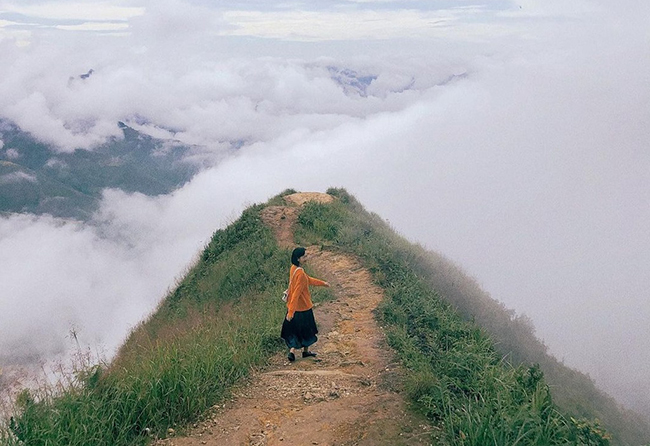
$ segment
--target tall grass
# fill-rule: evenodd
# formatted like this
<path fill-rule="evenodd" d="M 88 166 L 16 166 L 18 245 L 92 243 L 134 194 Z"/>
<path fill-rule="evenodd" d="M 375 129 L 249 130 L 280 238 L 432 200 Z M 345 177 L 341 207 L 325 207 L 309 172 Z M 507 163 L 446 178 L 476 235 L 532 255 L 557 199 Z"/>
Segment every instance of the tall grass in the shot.
<path fill-rule="evenodd" d="M 357 255 L 372 272 L 377 283 L 384 288 L 386 296 L 378 312 L 390 342 L 408 370 L 406 388 L 413 405 L 444 431 L 443 444 L 462 445 L 608 445 L 610 438 L 596 420 L 576 419 L 562 414 L 554 403 L 543 373 L 537 365 L 516 365 L 497 351 L 493 339 L 476 324 L 464 317 L 431 286 L 431 276 L 436 273 L 422 263 L 420 248 L 413 246 L 397 235 L 376 215 L 369 214 L 343 190 L 332 189 L 328 192 L 340 198 L 337 202 L 327 205 L 312 203 L 307 205 L 300 216 L 299 240 L 310 243 L 319 242 Z"/>
<path fill-rule="evenodd" d="M 279 248 L 272 234 L 259 218 L 260 206 L 253 206 L 244 212 L 240 219 L 224 230 L 217 231 L 198 262 L 152 316 L 133 331 L 110 366 L 83 367 L 57 390 L 51 388 L 36 392 L 24 392 L 16 402 L 17 410 L 10 427 L 0 428 L 0 440 L 3 444 L 46 445 L 103 445 L 108 446 L 145 444 L 153 438 L 165 436 L 169 428 L 178 428 L 196 420 L 211 407 L 224 399 L 233 383 L 248 374 L 251 368 L 264 364 L 270 354 L 283 348 L 278 332 L 286 309 L 279 297 L 287 282 L 290 253 Z"/>

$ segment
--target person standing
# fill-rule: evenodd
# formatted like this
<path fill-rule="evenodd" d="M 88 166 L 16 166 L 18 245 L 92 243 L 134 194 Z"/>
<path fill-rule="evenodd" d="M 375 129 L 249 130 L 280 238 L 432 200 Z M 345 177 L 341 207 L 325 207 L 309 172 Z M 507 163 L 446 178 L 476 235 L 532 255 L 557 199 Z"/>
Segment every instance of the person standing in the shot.
<path fill-rule="evenodd" d="M 293 250 L 291 260 L 290 278 L 287 301 L 287 312 L 282 326 L 281 335 L 289 349 L 287 357 L 290 362 L 295 361 L 295 353 L 302 349 L 302 358 L 315 357 L 316 353 L 310 351 L 309 347 L 317 341 L 318 330 L 313 314 L 311 297 L 309 286 L 319 286 L 330 287 L 327 282 L 308 276 L 302 267 L 302 263 L 307 259 L 306 248 L 298 247 Z"/>

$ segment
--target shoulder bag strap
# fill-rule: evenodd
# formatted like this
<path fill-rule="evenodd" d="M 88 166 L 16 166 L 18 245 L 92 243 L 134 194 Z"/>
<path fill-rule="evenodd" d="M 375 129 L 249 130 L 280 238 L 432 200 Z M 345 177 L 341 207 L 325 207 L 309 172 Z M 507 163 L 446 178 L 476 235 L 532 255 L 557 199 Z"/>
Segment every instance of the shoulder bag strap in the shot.
<path fill-rule="evenodd" d="M 295 276 L 295 275 L 299 269 L 303 269 L 301 267 L 297 267 L 293 274 L 292 275 L 290 279 L 289 285 L 289 289 L 291 285 L 291 282 Z"/>

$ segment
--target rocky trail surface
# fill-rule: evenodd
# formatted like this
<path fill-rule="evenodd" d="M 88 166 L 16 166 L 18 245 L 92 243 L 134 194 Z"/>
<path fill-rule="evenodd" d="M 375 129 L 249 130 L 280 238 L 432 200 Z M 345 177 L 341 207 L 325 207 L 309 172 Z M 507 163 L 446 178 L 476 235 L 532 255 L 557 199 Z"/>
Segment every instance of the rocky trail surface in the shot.
<path fill-rule="evenodd" d="M 382 290 L 373 283 L 369 273 L 351 256 L 314 247 L 307 247 L 309 267 L 332 285 L 334 299 L 313 309 L 319 328 L 319 341 L 311 348 L 319 353 L 317 358 L 298 358 L 291 364 L 284 353 L 275 355 L 264 369 L 255 372 L 235 389 L 231 399 L 213 409 L 203 422 L 194 425 L 185 437 L 173 436 L 155 443 L 160 446 L 241 446 L 313 445 L 328 446 L 377 445 L 405 446 L 430 445 L 431 433 L 429 425 L 421 418 L 408 411 L 401 390 L 400 368 L 373 314 L 382 297 Z M 263 211 L 262 219 L 272 228 L 281 246 L 293 247 L 293 228 L 300 207 L 308 200 L 330 201 L 332 197 L 325 194 L 295 194 L 284 198 L 288 206 L 270 206 Z"/>

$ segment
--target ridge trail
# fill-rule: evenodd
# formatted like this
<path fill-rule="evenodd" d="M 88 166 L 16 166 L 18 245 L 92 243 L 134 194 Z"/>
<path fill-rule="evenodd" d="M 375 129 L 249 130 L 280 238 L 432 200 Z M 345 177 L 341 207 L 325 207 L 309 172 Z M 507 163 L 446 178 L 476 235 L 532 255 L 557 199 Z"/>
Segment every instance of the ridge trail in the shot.
<path fill-rule="evenodd" d="M 431 445 L 431 428 L 423 418 L 410 412 L 400 392 L 400 368 L 372 314 L 384 295 L 382 289 L 373 284 L 369 272 L 352 256 L 311 246 L 306 248 L 310 255 L 309 266 L 317 272 L 317 277 L 329 282 L 335 298 L 330 302 L 315 306 L 314 311 L 319 330 L 319 341 L 313 346 L 319 357 L 303 359 L 298 354 L 295 363 L 289 363 L 284 352 L 274 355 L 263 370 L 253 372 L 251 376 L 233 390 L 233 396 L 222 405 L 215 406 L 205 421 L 194 425 L 187 436 L 158 440 L 157 446 L 304 446 L 377 446 L 416 446 Z M 310 200 L 333 200 L 328 194 L 291 194 L 284 199 L 288 206 L 269 206 L 262 211 L 262 219 L 273 231 L 280 245 L 287 248 L 294 247 L 293 230 L 301 205 Z M 281 324 L 278 320 L 278 335 Z"/>

